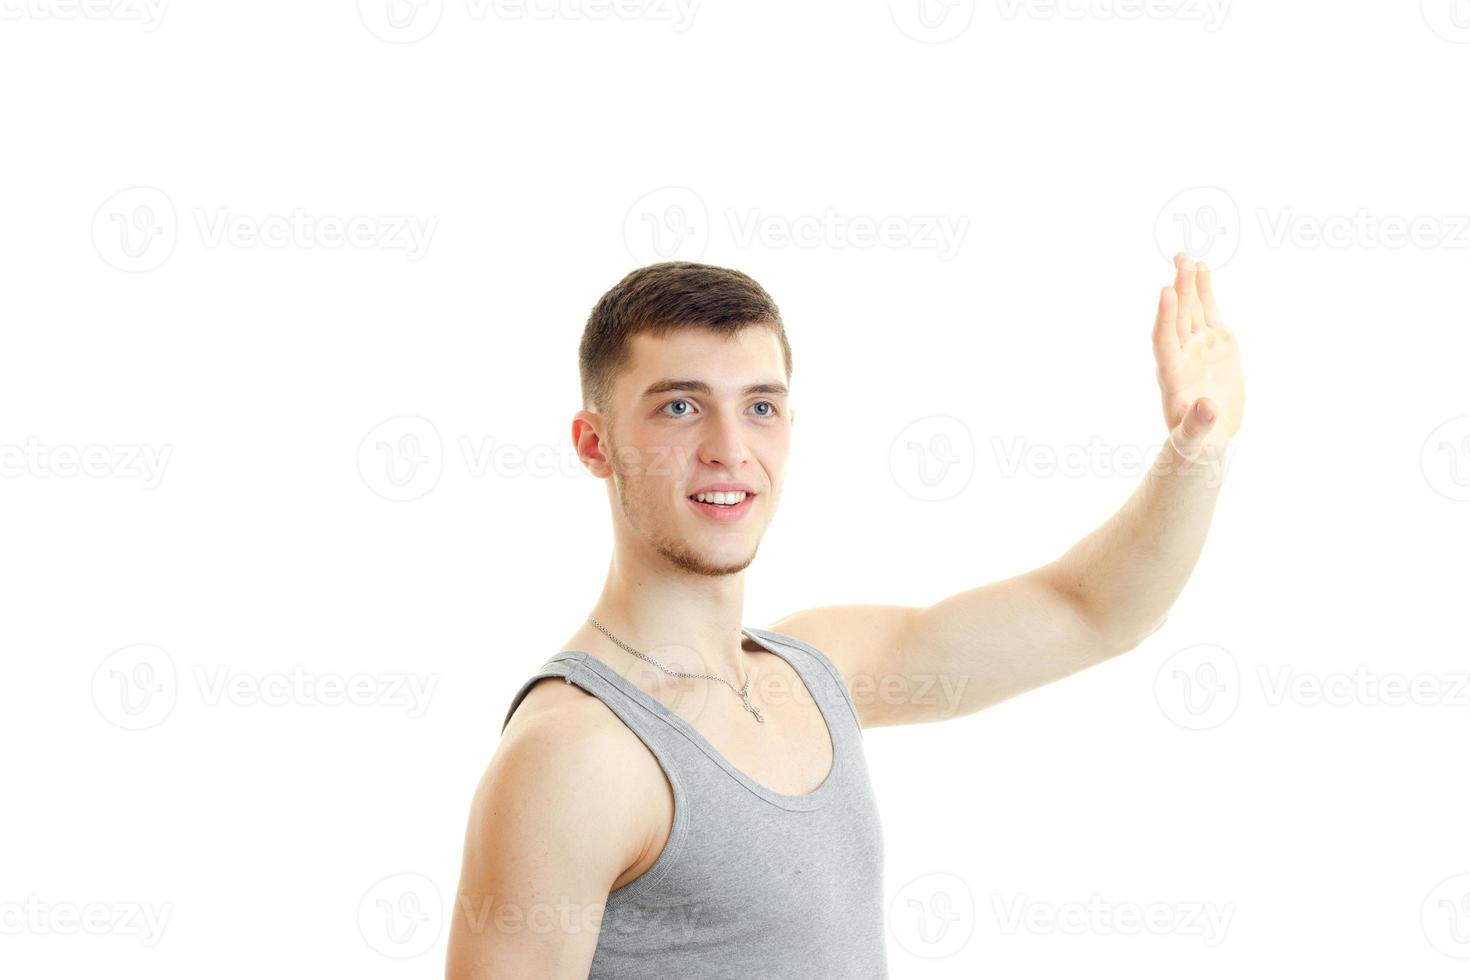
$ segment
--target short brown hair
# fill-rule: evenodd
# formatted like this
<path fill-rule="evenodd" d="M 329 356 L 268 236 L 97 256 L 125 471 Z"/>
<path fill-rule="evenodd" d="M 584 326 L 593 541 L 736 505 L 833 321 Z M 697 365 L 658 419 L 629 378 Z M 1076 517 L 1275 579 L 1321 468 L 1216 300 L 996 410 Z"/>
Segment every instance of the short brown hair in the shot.
<path fill-rule="evenodd" d="M 788 381 L 791 375 L 792 356 L 778 308 L 767 292 L 752 278 L 737 270 L 684 261 L 654 263 L 632 271 L 602 296 L 590 314 L 579 346 L 579 367 L 584 408 L 603 412 L 607 405 L 615 377 L 629 360 L 630 337 L 643 332 L 659 338 L 678 328 L 701 327 L 730 337 L 750 325 L 766 325 L 776 333 L 782 348 Z"/>

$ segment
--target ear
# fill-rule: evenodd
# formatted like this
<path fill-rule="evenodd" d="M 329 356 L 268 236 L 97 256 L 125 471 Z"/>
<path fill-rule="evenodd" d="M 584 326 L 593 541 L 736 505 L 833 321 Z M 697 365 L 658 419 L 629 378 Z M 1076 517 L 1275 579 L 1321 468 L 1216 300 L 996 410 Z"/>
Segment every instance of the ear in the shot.
<path fill-rule="evenodd" d="M 611 475 L 611 465 L 606 455 L 603 443 L 598 431 L 601 421 L 599 413 L 583 410 L 575 414 L 572 421 L 572 441 L 579 457 L 592 474 L 600 478 L 604 478 Z"/>

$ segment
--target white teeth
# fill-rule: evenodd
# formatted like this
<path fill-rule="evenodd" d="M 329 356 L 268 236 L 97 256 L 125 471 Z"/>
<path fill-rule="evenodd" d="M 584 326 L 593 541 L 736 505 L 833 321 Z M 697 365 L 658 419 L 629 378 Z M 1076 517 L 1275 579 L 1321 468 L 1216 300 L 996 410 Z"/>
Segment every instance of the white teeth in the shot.
<path fill-rule="evenodd" d="M 722 491 L 709 493 L 698 493 L 694 495 L 695 499 L 702 502 L 723 505 L 731 505 L 740 503 L 745 499 L 746 493 L 742 491 Z"/>

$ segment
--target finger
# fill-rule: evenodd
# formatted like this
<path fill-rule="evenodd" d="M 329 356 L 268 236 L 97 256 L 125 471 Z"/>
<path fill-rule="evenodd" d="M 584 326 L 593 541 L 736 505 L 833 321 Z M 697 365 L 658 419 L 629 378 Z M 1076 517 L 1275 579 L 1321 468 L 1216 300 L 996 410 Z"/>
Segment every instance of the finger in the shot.
<path fill-rule="evenodd" d="M 1157 315 L 1152 336 L 1153 351 L 1160 371 L 1164 372 L 1173 369 L 1177 364 L 1181 351 L 1181 344 L 1176 324 L 1177 316 L 1177 297 L 1172 286 L 1163 286 L 1160 295 Z"/>
<path fill-rule="evenodd" d="M 1181 309 L 1186 308 L 1191 298 L 1195 295 L 1196 287 L 1196 271 L 1193 261 L 1187 253 L 1181 252 L 1175 255 L 1176 276 L 1174 287 L 1179 298 Z"/>
<path fill-rule="evenodd" d="M 1201 455 L 1206 438 L 1214 426 L 1217 415 L 1216 407 L 1210 398 L 1201 397 L 1192 404 L 1180 422 L 1169 434 L 1169 440 L 1180 455 L 1186 460 L 1193 461 Z"/>
<path fill-rule="evenodd" d="M 1176 287 L 1179 294 L 1180 308 L 1180 317 L 1183 322 L 1183 333 L 1187 336 L 1204 328 L 1204 317 L 1197 291 L 1197 266 L 1193 259 L 1186 254 L 1180 262 Z"/>
<path fill-rule="evenodd" d="M 1176 313 L 1176 327 L 1180 340 L 1181 348 L 1187 344 L 1193 331 L 1189 319 L 1189 295 L 1193 287 L 1193 271 L 1186 272 L 1187 254 L 1181 252 L 1176 255 L 1176 276 L 1173 288 L 1177 298 Z"/>
<path fill-rule="evenodd" d="M 1223 326 L 1223 321 L 1216 301 L 1212 282 L 1211 271 L 1203 261 L 1197 264 L 1197 290 L 1199 294 L 1206 323 L 1209 328 L 1217 329 Z"/>

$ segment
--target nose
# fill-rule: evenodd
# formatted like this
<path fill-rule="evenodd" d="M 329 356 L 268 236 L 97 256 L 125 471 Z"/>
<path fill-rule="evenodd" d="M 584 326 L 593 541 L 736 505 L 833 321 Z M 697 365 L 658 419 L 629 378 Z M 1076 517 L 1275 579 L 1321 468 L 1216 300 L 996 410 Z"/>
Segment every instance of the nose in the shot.
<path fill-rule="evenodd" d="M 700 462 L 711 467 L 722 467 L 734 474 L 740 466 L 748 460 L 749 452 L 742 434 L 740 416 L 722 408 L 709 416 L 700 446 Z"/>

